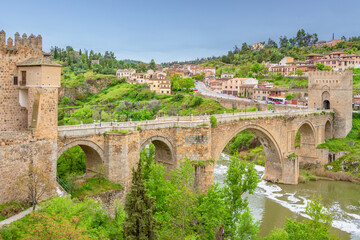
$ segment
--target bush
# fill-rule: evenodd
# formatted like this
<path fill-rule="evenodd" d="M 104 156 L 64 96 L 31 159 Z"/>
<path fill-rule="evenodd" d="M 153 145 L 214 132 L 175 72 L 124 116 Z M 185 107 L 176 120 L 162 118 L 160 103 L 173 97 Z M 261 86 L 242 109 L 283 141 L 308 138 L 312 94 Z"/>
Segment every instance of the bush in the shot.
<path fill-rule="evenodd" d="M 267 110 L 273 110 L 274 109 L 272 104 L 268 104 L 267 106 Z"/>
<path fill-rule="evenodd" d="M 189 107 L 195 107 L 201 105 L 202 101 L 203 103 L 203 98 L 199 96 L 197 96 L 193 98 L 191 103 L 190 103 Z"/>
<path fill-rule="evenodd" d="M 69 98 L 65 96 L 62 100 L 62 104 L 65 105 L 69 104 L 70 103 L 70 99 Z"/>
<path fill-rule="evenodd" d="M 210 116 L 210 123 L 212 128 L 216 128 L 217 124 L 217 118 L 214 116 Z"/>
<path fill-rule="evenodd" d="M 122 134 L 127 134 L 129 131 L 130 130 L 124 129 L 123 129 L 119 132 Z"/>
<path fill-rule="evenodd" d="M 179 94 L 175 94 L 177 95 L 173 96 L 171 100 L 176 102 L 181 101 L 184 99 L 184 95 L 178 93 Z"/>

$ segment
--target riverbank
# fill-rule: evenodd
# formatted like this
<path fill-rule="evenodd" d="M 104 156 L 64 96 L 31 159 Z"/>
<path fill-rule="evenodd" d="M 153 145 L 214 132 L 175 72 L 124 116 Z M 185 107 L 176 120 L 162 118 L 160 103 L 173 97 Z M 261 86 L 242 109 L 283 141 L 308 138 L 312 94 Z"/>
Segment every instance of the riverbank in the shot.
<path fill-rule="evenodd" d="M 354 176 L 342 171 L 336 172 L 329 171 L 325 169 L 323 168 L 325 167 L 318 167 L 320 168 L 310 169 L 311 170 L 304 169 L 300 169 L 299 174 L 299 183 L 304 183 L 308 181 L 328 180 L 329 181 L 342 181 L 349 182 L 357 184 L 360 184 L 360 178 Z"/>

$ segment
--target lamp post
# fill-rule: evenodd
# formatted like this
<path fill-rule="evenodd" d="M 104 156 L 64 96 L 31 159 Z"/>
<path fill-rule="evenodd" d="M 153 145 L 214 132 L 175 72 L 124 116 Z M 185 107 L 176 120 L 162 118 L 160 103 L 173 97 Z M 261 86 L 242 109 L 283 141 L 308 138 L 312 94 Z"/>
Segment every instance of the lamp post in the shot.
<path fill-rule="evenodd" d="M 101 116 L 102 110 L 99 111 L 100 118 L 99 122 L 100 124 L 100 128 L 101 126 Z"/>

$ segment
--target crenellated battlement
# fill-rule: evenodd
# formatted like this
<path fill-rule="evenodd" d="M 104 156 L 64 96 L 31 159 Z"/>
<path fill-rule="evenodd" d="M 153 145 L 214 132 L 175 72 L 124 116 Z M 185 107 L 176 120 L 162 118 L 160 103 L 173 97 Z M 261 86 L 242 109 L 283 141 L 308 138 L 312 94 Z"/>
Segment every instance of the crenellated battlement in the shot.
<path fill-rule="evenodd" d="M 36 36 L 32 34 L 28 37 L 25 33 L 20 37 L 20 36 L 19 32 L 15 33 L 14 39 L 10 37 L 6 39 L 6 34 L 4 30 L 0 31 L 0 51 L 8 53 L 15 53 L 21 49 L 21 48 L 32 49 L 32 50 L 42 52 L 42 39 L 41 35 Z"/>
<path fill-rule="evenodd" d="M 309 88 L 313 88 L 317 86 L 323 86 L 334 87 L 338 89 L 344 87 L 348 88 L 349 85 L 352 85 L 353 73 L 350 69 L 346 71 L 321 71 L 309 72 L 308 78 L 309 84 Z"/>
<path fill-rule="evenodd" d="M 333 76 L 344 76 L 349 75 L 347 76 L 352 76 L 352 72 L 351 70 L 347 70 L 345 71 L 314 71 L 308 72 L 308 76 L 311 77 L 319 77 L 324 76 L 322 77 Z"/>

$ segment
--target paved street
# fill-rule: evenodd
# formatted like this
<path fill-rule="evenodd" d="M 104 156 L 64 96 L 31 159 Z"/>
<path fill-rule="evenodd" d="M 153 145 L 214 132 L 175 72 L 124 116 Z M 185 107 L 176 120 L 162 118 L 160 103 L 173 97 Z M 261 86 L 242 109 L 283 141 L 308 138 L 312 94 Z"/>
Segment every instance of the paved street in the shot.
<path fill-rule="evenodd" d="M 236 101 L 251 102 L 257 102 L 263 104 L 267 104 L 267 102 L 265 101 L 256 100 L 252 99 L 252 100 L 244 98 L 239 98 L 229 95 L 215 92 L 208 89 L 203 82 L 201 82 L 197 81 L 195 84 L 195 88 L 199 90 L 197 91 L 204 95 L 209 96 L 221 98 L 226 99 L 231 99 Z M 308 108 L 305 106 L 295 105 L 291 104 L 287 104 L 287 106 L 293 107 L 304 108 Z"/>

